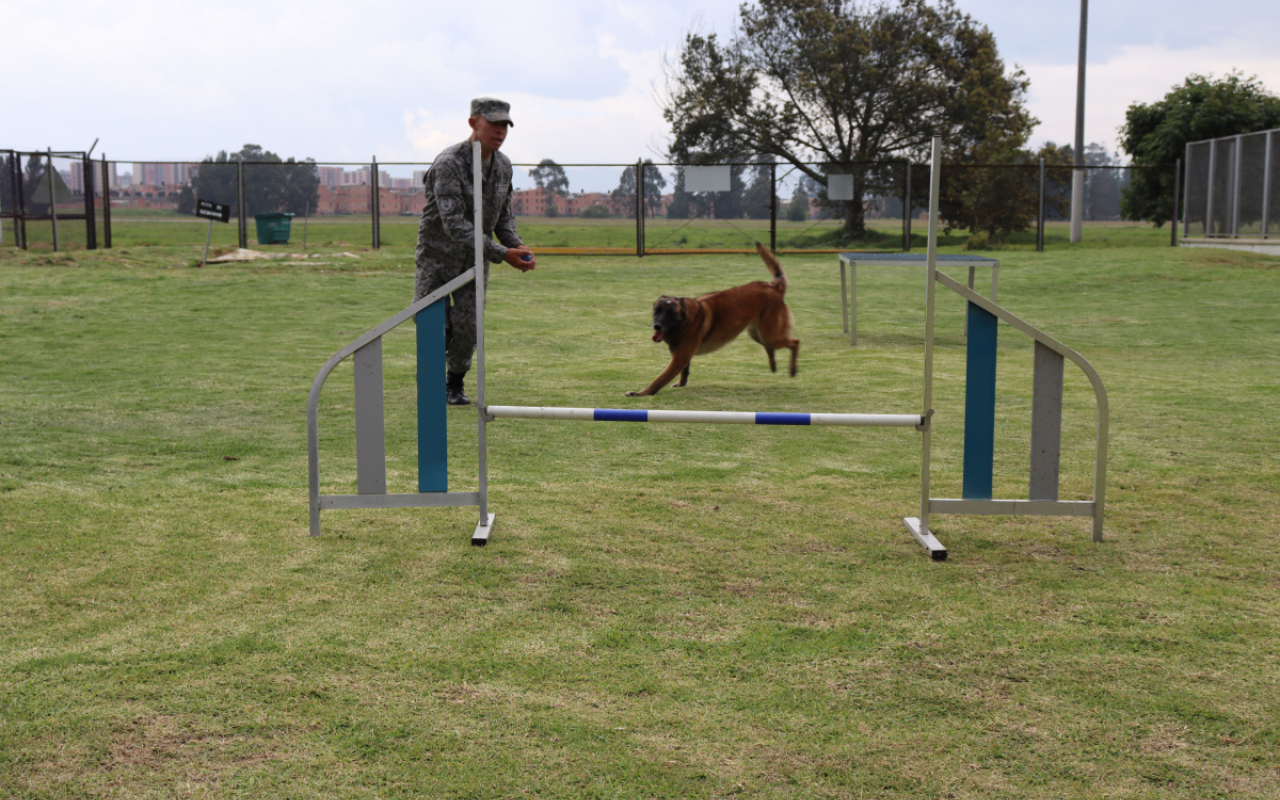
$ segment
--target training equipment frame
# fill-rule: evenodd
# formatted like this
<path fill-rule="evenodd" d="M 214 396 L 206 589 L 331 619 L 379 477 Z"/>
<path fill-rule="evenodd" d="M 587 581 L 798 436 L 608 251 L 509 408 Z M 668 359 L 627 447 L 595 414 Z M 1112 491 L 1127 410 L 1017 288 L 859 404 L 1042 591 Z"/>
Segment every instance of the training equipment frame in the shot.
<path fill-rule="evenodd" d="M 903 519 L 907 528 L 934 560 L 945 560 L 948 551 L 929 529 L 930 514 L 1091 516 L 1093 542 L 1102 541 L 1109 414 L 1106 391 L 1097 372 L 1081 355 L 995 303 L 990 299 L 937 270 L 938 203 L 941 166 L 941 138 L 933 139 L 926 279 L 926 309 L 922 407 L 918 414 L 849 414 L 601 409 L 487 405 L 485 396 L 484 279 L 480 144 L 473 143 L 475 267 L 347 345 L 326 362 L 314 381 L 308 400 L 308 418 L 310 534 L 318 537 L 322 510 L 454 506 L 478 506 L 480 516 L 470 542 L 477 546 L 487 544 L 496 518 L 488 509 L 486 424 L 497 419 L 544 419 L 576 421 L 911 427 L 922 433 L 920 515 Z M 967 300 L 966 415 L 962 498 L 954 499 L 930 497 L 935 286 L 941 284 Z M 444 298 L 473 280 L 476 284 L 477 366 L 478 488 L 472 492 L 447 492 L 444 385 Z M 1000 320 L 1035 340 L 1029 500 L 992 498 L 997 328 Z M 386 493 L 386 479 L 381 341 L 384 334 L 412 318 L 418 323 L 419 493 Z M 352 495 L 319 494 L 318 401 L 326 378 L 341 361 L 355 355 L 355 408 L 358 492 Z M 1092 384 L 1098 411 L 1092 500 L 1058 500 L 1063 373 L 1065 359 L 1077 364 Z"/>

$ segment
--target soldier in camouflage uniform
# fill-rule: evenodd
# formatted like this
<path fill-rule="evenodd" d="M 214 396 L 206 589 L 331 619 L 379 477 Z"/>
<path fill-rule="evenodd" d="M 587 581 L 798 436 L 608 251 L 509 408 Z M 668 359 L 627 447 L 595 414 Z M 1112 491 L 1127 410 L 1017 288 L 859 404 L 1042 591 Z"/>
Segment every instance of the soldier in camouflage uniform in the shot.
<path fill-rule="evenodd" d="M 480 141 L 482 154 L 483 241 L 486 290 L 488 283 L 488 264 L 505 262 L 524 272 L 535 268 L 537 259 L 518 236 L 515 218 L 511 211 L 512 163 L 498 151 L 512 123 L 508 103 L 491 98 L 477 98 L 471 102 L 471 138 L 447 148 L 437 156 L 424 178 L 426 202 L 420 221 L 416 250 L 415 300 L 420 299 L 471 268 L 475 264 L 472 142 Z M 463 378 L 470 367 L 477 340 L 475 283 L 454 291 L 446 317 L 446 370 L 447 402 L 453 406 L 471 403 L 463 388 Z"/>

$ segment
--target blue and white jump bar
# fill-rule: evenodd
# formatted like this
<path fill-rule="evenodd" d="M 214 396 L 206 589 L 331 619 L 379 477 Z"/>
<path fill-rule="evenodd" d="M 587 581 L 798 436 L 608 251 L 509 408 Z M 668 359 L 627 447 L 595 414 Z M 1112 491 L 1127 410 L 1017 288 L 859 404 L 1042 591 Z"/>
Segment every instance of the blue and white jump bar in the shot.
<path fill-rule="evenodd" d="M 485 408 L 489 417 L 496 419 L 538 419 L 580 421 L 693 423 L 765 425 L 893 427 L 920 427 L 924 421 L 920 414 L 793 413 L 789 412 L 743 412 L 664 410 L 505 406 L 491 406 Z"/>

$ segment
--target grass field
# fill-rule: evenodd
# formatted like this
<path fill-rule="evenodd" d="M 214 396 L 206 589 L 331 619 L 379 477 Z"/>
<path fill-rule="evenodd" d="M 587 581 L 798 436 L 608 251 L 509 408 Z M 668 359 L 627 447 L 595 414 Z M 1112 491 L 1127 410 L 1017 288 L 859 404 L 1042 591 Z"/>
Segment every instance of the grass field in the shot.
<path fill-rule="evenodd" d="M 203 248 L 207 237 L 212 248 L 236 248 L 239 231 L 234 220 L 230 224 L 214 223 L 168 210 L 121 209 L 112 211 L 112 242 L 115 247 L 186 246 Z M 650 250 L 752 249 L 755 241 L 771 242 L 770 220 L 684 220 L 657 218 L 645 221 L 645 247 Z M 602 219 L 519 217 L 519 229 L 523 238 L 534 248 L 620 249 L 634 254 L 636 241 L 635 219 L 615 218 Z M 869 219 L 870 238 L 853 242 L 845 240 L 840 220 L 777 221 L 776 244 L 779 249 L 847 249 L 900 250 L 903 244 L 901 220 Z M 273 251 L 301 252 L 332 247 L 370 247 L 373 241 L 371 216 L 347 215 L 292 219 L 290 244 L 270 246 Z M 1156 229 L 1145 223 L 1087 222 L 1083 230 L 1084 243 L 1090 247 L 1168 247 L 1169 228 Z M 417 216 L 384 216 L 380 218 L 380 239 L 383 246 L 412 248 L 416 242 Z M 59 248 L 68 250 L 83 249 L 86 238 L 84 221 L 63 221 L 59 226 Z M 53 232 L 50 222 L 28 222 L 27 237 L 31 249 L 52 248 Z M 1069 222 L 1047 222 L 1045 238 L 1048 249 L 1069 246 Z M 999 250 L 1035 251 L 1035 229 L 1008 235 Z M 925 249 L 927 222 L 914 221 L 911 231 L 913 249 Z M 964 247 L 970 232 L 957 230 L 940 237 L 943 247 Z M 250 216 L 248 236 L 250 247 L 257 247 L 255 221 Z M 12 223 L 5 221 L 5 243 L 13 242 Z M 104 242 L 106 229 L 99 219 L 97 236 Z"/>
<path fill-rule="evenodd" d="M 110 251 L 0 253 L 0 796 L 31 798 L 140 797 L 549 798 L 1269 798 L 1280 796 L 1280 474 L 1279 259 L 1230 252 L 1110 245 L 1001 254 L 1001 304 L 1085 354 L 1106 381 L 1112 407 L 1106 541 L 1091 544 L 1087 519 L 935 517 L 951 558 L 934 564 L 901 525 L 919 504 L 919 434 L 911 430 L 496 422 L 488 427 L 493 543 L 473 549 L 474 509 L 325 512 L 323 537 L 307 537 L 305 401 L 314 373 L 334 351 L 408 304 L 413 290 L 409 248 L 319 248 L 320 258 L 192 268 L 200 247 L 119 247 Z M 768 373 L 762 351 L 746 338 L 694 363 L 689 387 L 629 400 L 667 361 L 647 333 L 649 303 L 659 294 L 692 294 L 765 276 L 748 257 L 543 258 L 533 274 L 495 269 L 487 314 L 490 403 L 746 410 L 918 412 L 924 287 L 907 269 L 860 270 L 860 348 L 849 348 L 841 330 L 835 257 L 784 257 L 802 350 L 797 378 Z M 958 496 L 962 450 L 964 354 L 959 299 L 939 294 L 933 478 L 937 496 Z M 1025 497 L 1032 345 L 1002 325 L 997 416 L 996 496 Z M 390 491 L 414 490 L 412 328 L 400 328 L 385 341 Z M 355 491 L 349 361 L 331 378 L 321 401 L 322 492 Z M 1063 500 L 1089 495 L 1094 414 L 1087 380 L 1067 365 Z M 475 488 L 475 411 L 450 410 L 451 489 Z"/>

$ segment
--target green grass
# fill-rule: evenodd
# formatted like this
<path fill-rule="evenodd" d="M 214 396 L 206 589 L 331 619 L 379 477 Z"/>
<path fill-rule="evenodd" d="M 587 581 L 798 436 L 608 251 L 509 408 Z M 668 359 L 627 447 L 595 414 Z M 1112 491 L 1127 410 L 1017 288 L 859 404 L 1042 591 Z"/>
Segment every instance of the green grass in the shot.
<path fill-rule="evenodd" d="M 0 254 L 0 795 L 16 797 L 1095 798 L 1276 797 L 1280 792 L 1280 583 L 1278 567 L 1280 260 L 1238 253 L 1095 244 L 1001 254 L 1001 304 L 1085 354 L 1105 379 L 1113 406 L 1106 542 L 1091 545 L 1087 519 L 938 517 L 934 526 L 952 558 L 933 564 L 900 523 L 919 503 L 919 435 L 913 431 L 497 422 L 488 427 L 493 543 L 471 548 L 475 509 L 326 512 L 322 538 L 307 537 L 305 399 L 315 373 L 330 354 L 409 303 L 413 256 L 406 247 L 288 262 L 192 267 L 198 246 Z M 667 361 L 646 330 L 652 298 L 722 288 L 765 275 L 754 257 L 687 256 L 656 259 L 544 257 L 533 274 L 495 269 L 487 314 L 490 403 L 749 410 L 914 412 L 919 406 L 923 291 L 909 269 L 860 270 L 860 348 L 850 349 L 841 330 L 835 257 L 784 257 L 802 348 L 798 378 L 768 372 L 760 349 L 745 338 L 694 363 L 689 387 L 629 400 Z M 959 301 L 939 294 L 933 481 L 939 497 L 959 493 L 965 368 Z M 1025 497 L 1031 344 L 1002 326 L 997 417 L 997 495 Z M 411 491 L 415 480 L 412 329 L 400 328 L 385 342 L 390 490 Z M 331 377 L 321 401 L 322 491 L 355 490 L 349 363 Z M 1087 380 L 1067 365 L 1063 499 L 1088 496 L 1094 415 Z M 450 410 L 452 489 L 475 487 L 475 411 Z"/>
<path fill-rule="evenodd" d="M 169 210 L 117 209 L 112 211 L 112 242 L 115 247 L 189 246 L 203 248 L 207 236 L 213 248 L 236 248 L 238 240 L 237 223 L 213 223 Z M 648 250 L 750 249 L 756 241 L 770 242 L 770 220 L 679 220 L 658 218 L 645 221 L 645 245 Z M 635 221 L 623 218 L 585 219 L 574 217 L 520 217 L 520 234 L 533 248 L 622 248 L 634 252 L 636 237 Z M 903 246 L 901 220 L 868 219 L 869 236 L 852 241 L 845 236 L 841 220 L 778 221 L 776 234 L 778 249 L 864 249 L 897 251 Z M 331 247 L 372 247 L 372 219 L 365 214 L 292 219 L 290 244 L 270 246 L 271 251 L 301 252 L 304 248 L 309 251 Z M 1090 247 L 1168 247 L 1169 228 L 1156 229 L 1145 223 L 1090 222 L 1083 229 L 1084 243 Z M 382 246 L 411 248 L 416 244 L 417 216 L 384 216 L 379 219 Z M 59 225 L 59 242 L 61 249 L 83 249 L 86 237 L 84 221 L 62 221 Z M 34 250 L 52 247 L 52 224 L 33 222 L 27 224 L 28 243 Z M 1053 222 L 1046 224 L 1046 248 L 1070 247 L 1068 222 Z M 998 249 L 1035 251 L 1035 229 L 1006 236 Z M 911 230 L 912 249 L 925 250 L 927 223 L 914 220 Z M 958 229 L 940 237 L 942 247 L 964 247 L 970 234 Z M 257 247 L 255 222 L 249 219 L 249 246 Z M 14 241 L 9 223 L 4 231 L 6 244 Z M 99 220 L 98 235 L 102 241 L 106 230 Z"/>

